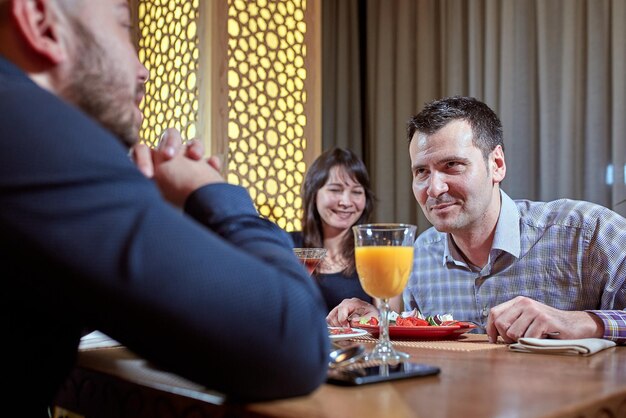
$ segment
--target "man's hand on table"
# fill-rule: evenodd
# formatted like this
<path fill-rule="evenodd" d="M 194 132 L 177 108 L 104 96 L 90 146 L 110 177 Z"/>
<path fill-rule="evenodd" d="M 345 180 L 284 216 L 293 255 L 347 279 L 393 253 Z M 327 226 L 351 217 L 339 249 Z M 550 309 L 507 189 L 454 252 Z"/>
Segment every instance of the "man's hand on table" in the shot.
<path fill-rule="evenodd" d="M 581 311 L 564 311 L 546 305 L 526 297 L 519 296 L 511 300 L 494 307 L 490 311 L 486 329 L 490 342 L 496 342 L 499 335 L 507 343 L 512 343 L 523 337 L 540 338 L 577 339 L 584 338 L 602 338 L 604 330 L 603 322 L 594 314 Z"/>

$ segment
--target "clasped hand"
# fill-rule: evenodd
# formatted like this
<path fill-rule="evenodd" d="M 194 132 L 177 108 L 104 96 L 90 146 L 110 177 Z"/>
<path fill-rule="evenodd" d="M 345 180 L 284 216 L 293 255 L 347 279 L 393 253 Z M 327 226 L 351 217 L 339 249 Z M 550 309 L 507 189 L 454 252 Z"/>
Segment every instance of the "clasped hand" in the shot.
<path fill-rule="evenodd" d="M 141 143 L 134 146 L 131 153 L 133 159 L 138 168 L 145 176 L 154 180 L 165 198 L 174 205 L 182 207 L 188 196 L 194 191 L 203 186 L 214 183 L 225 182 L 220 173 L 222 162 L 215 156 L 207 158 L 203 157 L 204 148 L 199 141 L 193 140 L 183 144 L 181 136 L 177 130 L 170 128 L 163 135 L 156 148 L 152 149 Z"/>

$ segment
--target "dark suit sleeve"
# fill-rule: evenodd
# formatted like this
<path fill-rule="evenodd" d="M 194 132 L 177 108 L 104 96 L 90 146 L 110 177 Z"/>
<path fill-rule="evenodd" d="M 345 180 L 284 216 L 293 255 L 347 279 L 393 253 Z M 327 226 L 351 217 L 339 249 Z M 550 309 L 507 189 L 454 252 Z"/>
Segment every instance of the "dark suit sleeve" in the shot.
<path fill-rule="evenodd" d="M 293 241 L 273 223 L 259 217 L 245 189 L 227 184 L 208 185 L 189 197 L 184 214 L 163 201 L 155 185 L 140 174 L 116 139 L 82 114 L 27 82 L 9 83 L 0 84 L 0 211 L 1 247 L 7 256 L 3 267 L 7 290 L 15 299 L 14 308 L 26 311 L 30 306 L 48 314 L 29 323 L 28 312 L 13 312 L 25 334 L 41 327 L 44 339 L 48 323 L 59 329 L 98 328 L 153 363 L 228 395 L 233 400 L 258 400 L 307 394 L 324 381 L 329 348 L 323 304 L 320 294 L 292 252 Z M 57 333 L 48 337 L 57 339 L 59 348 L 64 335 Z M 41 355 L 27 350 L 20 355 Z M 59 359 L 47 358 L 46 365 Z M 4 335 L 11 340 L 19 335 Z M 32 264 L 17 261 L 27 259 Z"/>

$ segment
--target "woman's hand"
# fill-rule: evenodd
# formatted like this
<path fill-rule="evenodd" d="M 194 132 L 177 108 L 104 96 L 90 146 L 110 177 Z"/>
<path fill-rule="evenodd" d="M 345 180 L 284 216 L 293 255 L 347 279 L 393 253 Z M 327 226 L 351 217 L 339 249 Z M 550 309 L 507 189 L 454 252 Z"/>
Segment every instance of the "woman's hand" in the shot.
<path fill-rule="evenodd" d="M 328 326 L 339 326 L 343 327 L 347 326 L 358 325 L 359 319 L 364 316 L 369 317 L 373 316 L 378 317 L 378 309 L 373 305 L 357 298 L 353 298 L 349 299 L 345 299 L 337 306 L 330 311 L 326 319 Z"/>

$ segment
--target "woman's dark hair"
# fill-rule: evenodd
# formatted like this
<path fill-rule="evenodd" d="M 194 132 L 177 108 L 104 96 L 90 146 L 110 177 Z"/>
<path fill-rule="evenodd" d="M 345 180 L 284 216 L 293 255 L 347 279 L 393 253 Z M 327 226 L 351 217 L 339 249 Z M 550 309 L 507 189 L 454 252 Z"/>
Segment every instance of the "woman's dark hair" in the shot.
<path fill-rule="evenodd" d="M 407 135 L 409 144 L 415 133 L 419 132 L 428 135 L 433 134 L 454 120 L 464 120 L 468 122 L 473 132 L 473 145 L 480 149 L 485 160 L 498 144 L 504 150 L 502 126 L 495 112 L 484 103 L 472 97 L 454 96 L 429 102 L 418 114 L 409 119 L 407 126 Z"/>
<path fill-rule="evenodd" d="M 369 176 L 364 162 L 350 150 L 336 147 L 322 153 L 307 170 L 302 188 L 303 208 L 303 226 L 302 231 L 304 248 L 323 247 L 322 222 L 316 205 L 317 193 L 327 183 L 332 167 L 338 167 L 343 168 L 349 176 L 363 187 L 365 195 L 365 206 L 362 214 L 355 224 L 367 223 L 373 210 L 374 202 L 374 196 L 371 189 Z M 342 244 L 342 256 L 350 263 L 344 270 L 344 274 L 351 274 L 355 271 L 354 254 L 354 238 L 351 230 L 346 236 Z"/>

